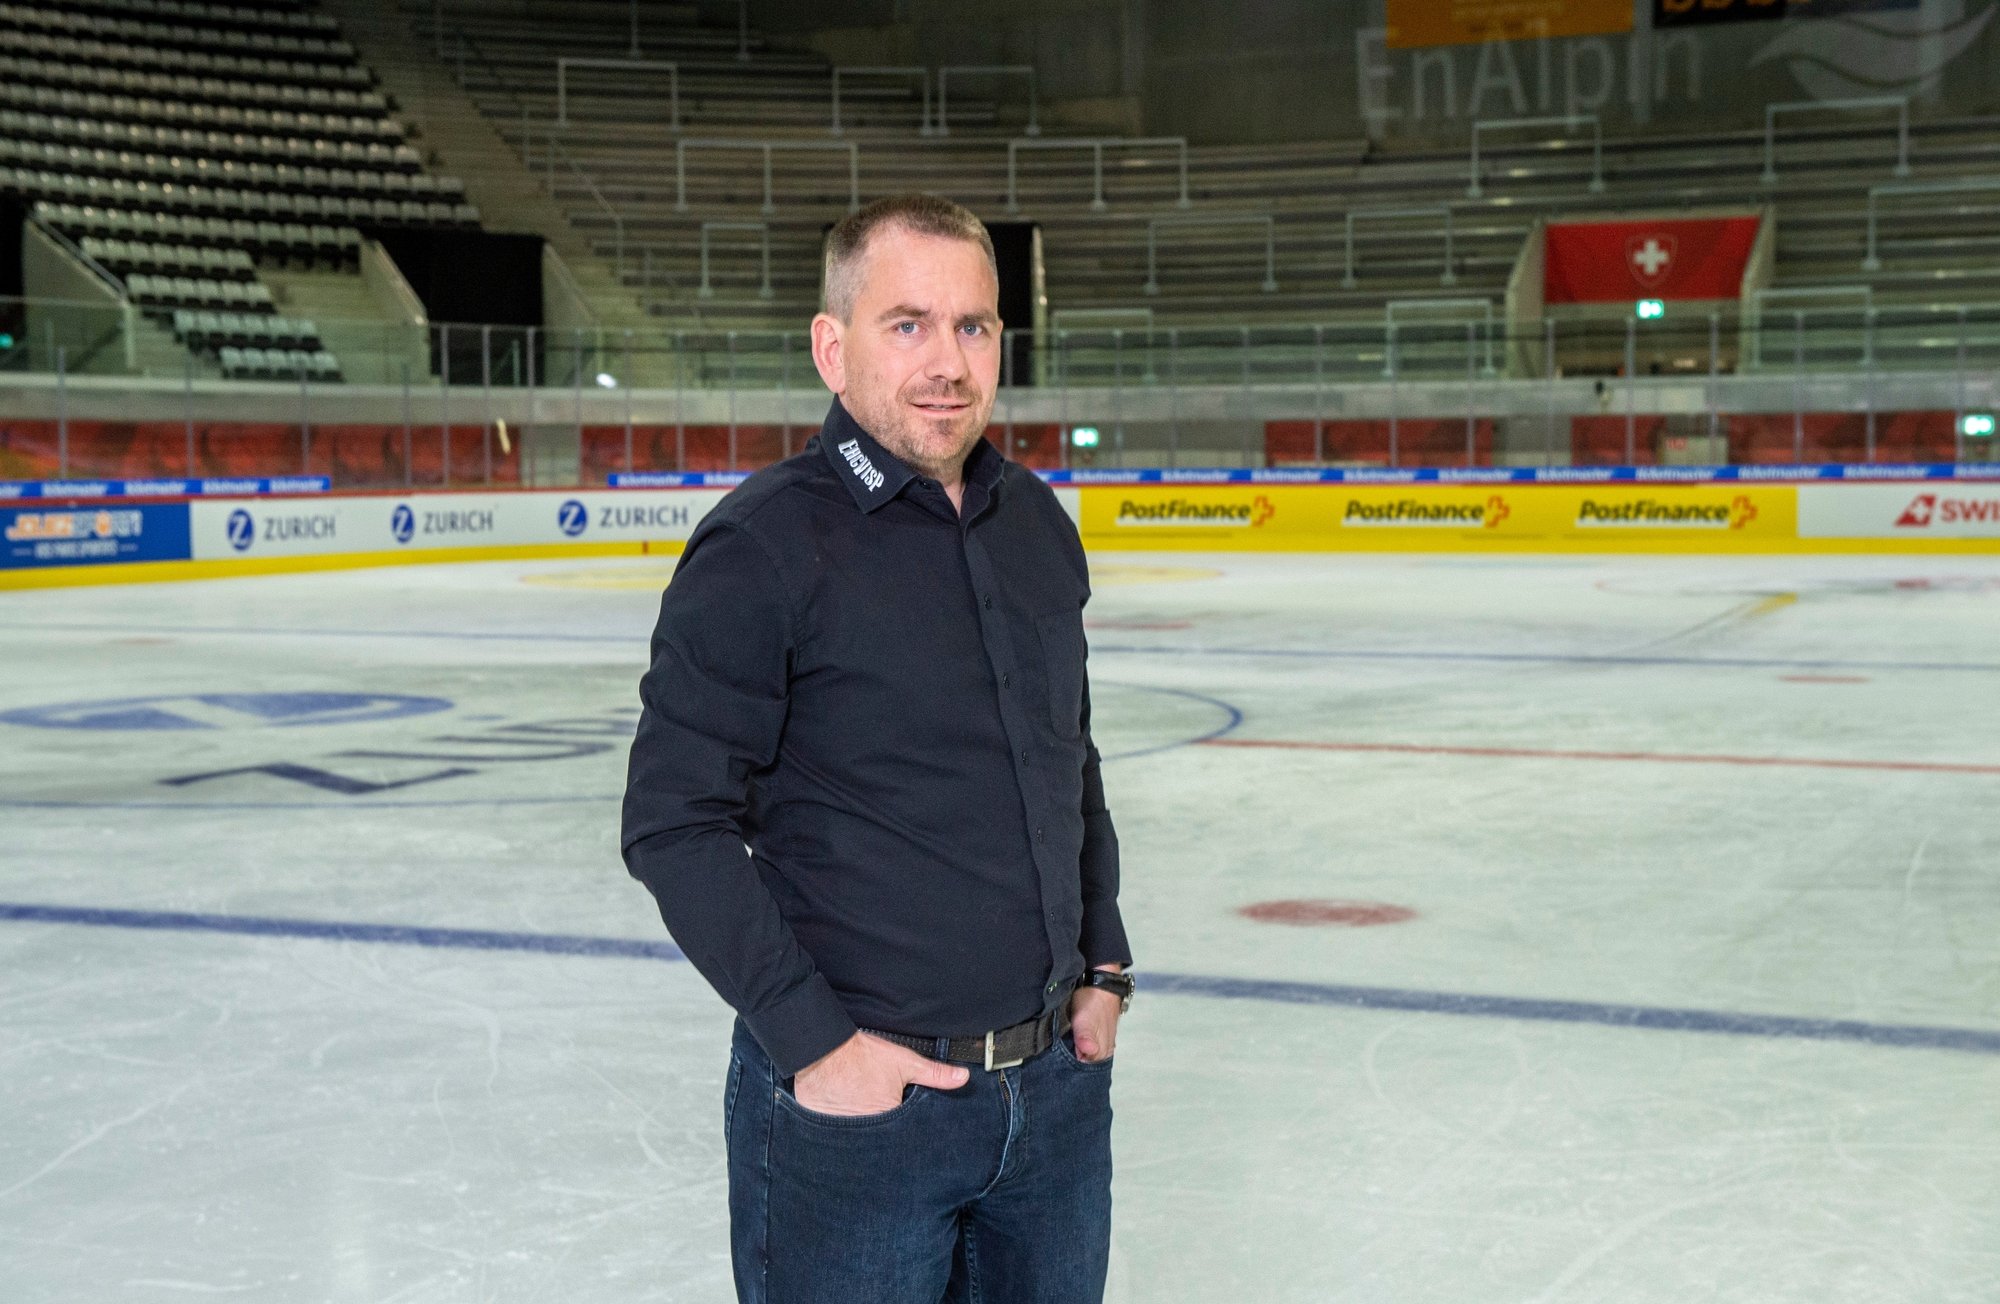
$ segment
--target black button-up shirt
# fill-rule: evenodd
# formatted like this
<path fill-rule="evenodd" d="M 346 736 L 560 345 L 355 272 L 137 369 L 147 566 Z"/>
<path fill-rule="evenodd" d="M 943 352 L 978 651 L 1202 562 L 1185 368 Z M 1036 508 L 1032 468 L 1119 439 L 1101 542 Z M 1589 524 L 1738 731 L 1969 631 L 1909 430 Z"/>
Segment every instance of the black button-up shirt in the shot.
<path fill-rule="evenodd" d="M 622 851 L 630 872 L 651 890 L 675 943 L 744 1020 L 784 1076 L 808 1065 L 863 1027 L 922 1036 L 967 1036 L 1010 1025 L 1055 1008 L 1087 966 L 1131 960 L 1117 905 L 1118 851 L 1091 738 L 1082 610 L 1090 589 L 1077 529 L 1046 484 L 981 439 L 965 463 L 962 513 L 935 481 L 915 475 L 835 404 L 804 452 L 750 477 L 697 525 L 661 604 L 623 807 Z"/>

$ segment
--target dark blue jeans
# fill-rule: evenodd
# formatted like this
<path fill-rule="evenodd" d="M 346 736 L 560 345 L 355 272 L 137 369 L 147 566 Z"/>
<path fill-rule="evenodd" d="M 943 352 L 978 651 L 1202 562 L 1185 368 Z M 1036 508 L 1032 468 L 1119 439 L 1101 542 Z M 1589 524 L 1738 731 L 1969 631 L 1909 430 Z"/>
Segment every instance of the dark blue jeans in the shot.
<path fill-rule="evenodd" d="M 740 1020 L 736 1021 L 725 1096 L 733 1257 L 739 1299 L 747 1304 L 940 1304 L 1070 1304 L 1101 1301 L 1106 1278 L 1111 1214 L 1110 1063 L 1083 1065 L 1069 1036 L 1017 1067 L 989 1072 L 971 1065 L 969 1084 L 952 1092 L 910 1086 L 901 1105 L 883 1114 L 847 1118 L 819 1114 L 801 1106 Z"/>

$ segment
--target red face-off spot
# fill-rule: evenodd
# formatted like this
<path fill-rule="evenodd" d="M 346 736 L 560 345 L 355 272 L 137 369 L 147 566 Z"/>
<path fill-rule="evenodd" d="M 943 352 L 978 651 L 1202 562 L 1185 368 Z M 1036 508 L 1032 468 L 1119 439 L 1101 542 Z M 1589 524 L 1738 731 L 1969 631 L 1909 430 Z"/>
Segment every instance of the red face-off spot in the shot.
<path fill-rule="evenodd" d="M 1301 899 L 1255 903 L 1239 909 L 1238 914 L 1255 921 L 1299 926 L 1325 926 L 1366 927 L 1403 922 L 1417 917 L 1415 911 L 1405 907 L 1383 903 L 1322 899 Z"/>

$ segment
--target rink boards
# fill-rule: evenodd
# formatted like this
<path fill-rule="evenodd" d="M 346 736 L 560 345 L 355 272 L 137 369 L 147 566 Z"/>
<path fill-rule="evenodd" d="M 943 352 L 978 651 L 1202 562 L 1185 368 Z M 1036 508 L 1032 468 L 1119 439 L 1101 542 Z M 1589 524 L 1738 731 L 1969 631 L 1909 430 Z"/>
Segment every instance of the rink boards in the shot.
<path fill-rule="evenodd" d="M 1438 551 L 1708 553 L 1865 552 L 2000 552 L 2000 480 L 1927 479 L 1769 484 L 1722 480 L 1700 482 L 1120 483 L 1057 484 L 1054 489 L 1078 523 L 1086 547 L 1123 551 Z M 428 562 L 675 553 L 729 489 L 709 484 L 670 488 L 201 497 L 175 501 L 121 498 L 15 500 L 0 508 L 0 587 L 184 578 Z"/>

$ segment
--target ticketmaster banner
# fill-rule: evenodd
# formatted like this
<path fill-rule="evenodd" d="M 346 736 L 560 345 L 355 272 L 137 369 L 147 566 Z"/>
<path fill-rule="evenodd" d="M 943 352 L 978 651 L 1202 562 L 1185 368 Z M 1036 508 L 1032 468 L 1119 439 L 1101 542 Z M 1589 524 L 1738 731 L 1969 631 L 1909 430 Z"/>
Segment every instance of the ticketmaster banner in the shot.
<path fill-rule="evenodd" d="M 531 491 L 500 493 L 438 493 L 273 501 L 242 500 L 200 501 L 190 504 L 193 557 L 198 560 L 469 549 L 528 545 L 686 541 L 698 521 L 725 495 L 724 489 L 701 490 Z"/>

